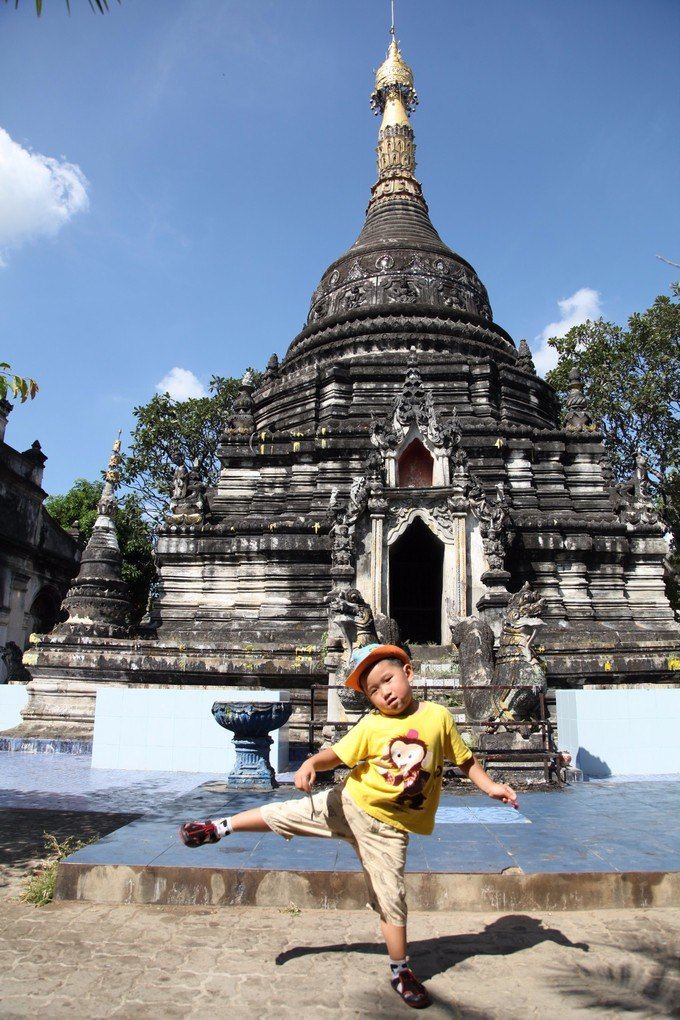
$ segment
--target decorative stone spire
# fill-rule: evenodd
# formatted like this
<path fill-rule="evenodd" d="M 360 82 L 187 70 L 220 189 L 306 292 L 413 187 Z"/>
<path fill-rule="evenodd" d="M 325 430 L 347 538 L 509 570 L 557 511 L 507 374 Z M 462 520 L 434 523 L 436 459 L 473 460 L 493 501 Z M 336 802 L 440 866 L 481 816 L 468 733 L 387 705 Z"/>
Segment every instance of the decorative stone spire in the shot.
<path fill-rule="evenodd" d="M 412 71 L 403 58 L 392 27 L 392 35 L 386 58 L 376 72 L 374 90 L 371 96 L 371 105 L 376 115 L 383 114 L 379 132 L 377 152 L 378 160 L 378 181 L 373 187 L 369 210 L 381 201 L 402 196 L 407 196 L 418 201 L 427 210 L 421 187 L 414 174 L 416 164 L 414 134 L 409 121 L 409 115 L 418 103 Z"/>
<path fill-rule="evenodd" d="M 521 370 L 533 375 L 537 375 L 530 348 L 526 339 L 522 339 L 517 350 L 517 367 Z"/>
<path fill-rule="evenodd" d="M 277 354 L 273 353 L 270 357 L 267 363 L 262 380 L 263 386 L 275 380 L 279 374 L 279 359 Z"/>
<path fill-rule="evenodd" d="M 120 481 L 121 443 L 120 436 L 114 443 L 105 478 L 104 486 L 98 505 L 98 514 L 92 534 L 82 555 L 78 574 L 62 605 L 69 617 L 55 629 L 55 634 L 96 637 L 123 637 L 127 635 L 130 607 L 128 586 L 121 576 L 122 558 L 112 515 L 116 508 L 115 491 Z"/>
<path fill-rule="evenodd" d="M 582 380 L 579 368 L 573 367 L 569 374 L 569 391 L 566 398 L 565 427 L 566 431 L 592 431 L 594 427 L 592 419 L 589 413 Z"/>
<path fill-rule="evenodd" d="M 252 410 L 253 404 L 252 397 L 255 387 L 255 383 L 252 371 L 248 369 L 242 378 L 239 392 L 233 403 L 233 414 L 229 422 L 229 430 L 252 434 L 255 424 Z"/>

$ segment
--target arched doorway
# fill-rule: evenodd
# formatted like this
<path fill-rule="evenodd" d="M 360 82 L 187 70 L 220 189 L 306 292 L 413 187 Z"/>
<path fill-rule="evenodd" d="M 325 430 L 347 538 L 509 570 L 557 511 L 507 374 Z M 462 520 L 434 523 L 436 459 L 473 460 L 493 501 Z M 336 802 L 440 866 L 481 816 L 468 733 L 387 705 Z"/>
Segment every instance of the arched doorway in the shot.
<path fill-rule="evenodd" d="M 419 644 L 441 642 L 442 593 L 443 579 L 444 545 L 418 516 L 390 548 L 389 564 L 390 614 L 399 624 L 402 639 Z"/>
<path fill-rule="evenodd" d="M 59 616 L 61 597 L 59 592 L 54 588 L 47 586 L 40 590 L 33 602 L 30 609 L 31 625 L 31 631 L 42 634 L 49 633 L 55 625 Z"/>

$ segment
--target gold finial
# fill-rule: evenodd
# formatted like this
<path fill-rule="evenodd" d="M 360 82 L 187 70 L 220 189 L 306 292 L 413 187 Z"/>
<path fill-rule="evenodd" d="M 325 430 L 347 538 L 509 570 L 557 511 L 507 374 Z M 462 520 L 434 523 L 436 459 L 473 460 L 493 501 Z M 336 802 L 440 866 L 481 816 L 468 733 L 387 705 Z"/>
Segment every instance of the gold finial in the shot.
<path fill-rule="evenodd" d="M 391 101 L 400 101 L 407 113 L 412 111 L 418 103 L 418 98 L 414 85 L 414 80 L 412 70 L 403 58 L 396 37 L 392 35 L 388 49 L 386 58 L 375 73 L 375 89 L 371 96 L 371 105 L 376 114 L 383 113 Z"/>
<path fill-rule="evenodd" d="M 375 73 L 375 87 L 371 97 L 371 106 L 376 114 L 382 114 L 377 150 L 378 162 L 378 182 L 373 188 L 370 206 L 389 198 L 410 196 L 426 207 L 420 186 L 414 175 L 416 165 L 414 136 L 408 117 L 419 101 L 414 85 L 413 72 L 402 56 L 395 32 L 393 3 L 390 36 L 391 36 L 386 58 Z"/>

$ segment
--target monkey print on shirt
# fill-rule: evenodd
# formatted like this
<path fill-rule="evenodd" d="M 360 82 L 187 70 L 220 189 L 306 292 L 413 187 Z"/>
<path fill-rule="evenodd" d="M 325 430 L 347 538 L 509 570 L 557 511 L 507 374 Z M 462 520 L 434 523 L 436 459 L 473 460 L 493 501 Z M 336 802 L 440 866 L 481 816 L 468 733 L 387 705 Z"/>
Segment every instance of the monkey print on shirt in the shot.
<path fill-rule="evenodd" d="M 417 730 L 411 729 L 403 736 L 398 736 L 390 740 L 382 759 L 390 768 L 377 768 L 388 784 L 395 786 L 402 785 L 402 790 L 394 802 L 415 810 L 420 809 L 425 801 L 424 788 L 431 774 L 427 769 L 431 766 L 432 756 L 424 742 L 420 738 Z"/>

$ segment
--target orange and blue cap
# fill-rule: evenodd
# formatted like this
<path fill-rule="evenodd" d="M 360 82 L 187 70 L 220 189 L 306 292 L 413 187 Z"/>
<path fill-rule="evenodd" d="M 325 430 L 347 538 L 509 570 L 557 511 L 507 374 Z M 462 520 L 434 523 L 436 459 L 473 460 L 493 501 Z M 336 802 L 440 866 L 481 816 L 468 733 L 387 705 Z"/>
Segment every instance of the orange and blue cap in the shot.
<path fill-rule="evenodd" d="M 354 650 L 350 658 L 351 670 L 345 681 L 345 686 L 353 689 L 359 693 L 363 693 L 360 684 L 361 677 L 371 666 L 382 659 L 391 658 L 397 658 L 405 664 L 410 662 L 410 658 L 403 648 L 395 645 L 373 643 Z"/>

